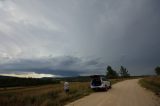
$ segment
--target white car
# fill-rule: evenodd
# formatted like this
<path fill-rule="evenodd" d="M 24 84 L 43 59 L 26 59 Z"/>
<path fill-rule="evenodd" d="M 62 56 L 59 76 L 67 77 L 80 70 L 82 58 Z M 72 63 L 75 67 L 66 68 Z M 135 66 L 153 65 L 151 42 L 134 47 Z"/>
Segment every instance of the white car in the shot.
<path fill-rule="evenodd" d="M 104 77 L 102 77 L 99 75 L 95 75 L 91 76 L 92 79 L 90 84 L 90 88 L 94 90 L 100 89 L 105 90 L 112 88 L 111 87 L 111 82 Z"/>

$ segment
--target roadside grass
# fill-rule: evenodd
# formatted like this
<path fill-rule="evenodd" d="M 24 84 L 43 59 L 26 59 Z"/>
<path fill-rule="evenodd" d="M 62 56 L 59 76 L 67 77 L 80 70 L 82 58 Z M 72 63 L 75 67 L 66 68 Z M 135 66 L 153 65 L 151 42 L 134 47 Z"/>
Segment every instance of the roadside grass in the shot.
<path fill-rule="evenodd" d="M 140 85 L 154 92 L 155 94 L 160 96 L 160 76 L 153 76 L 151 77 L 146 77 L 142 79 L 139 80 Z"/>
<path fill-rule="evenodd" d="M 74 100 L 87 95 L 91 93 L 92 91 L 93 90 L 89 89 L 89 82 L 72 82 L 74 83 L 70 83 L 70 91 L 67 95 L 63 90 L 63 84 L 59 84 L 43 86 L 30 88 L 18 89 L 8 90 L 8 92 L 4 90 L 3 92 L 1 89 L 0 94 L 0 106 L 62 106 L 67 103 Z"/>
<path fill-rule="evenodd" d="M 92 93 L 93 91 L 89 88 L 90 82 L 71 82 L 70 85 L 70 89 L 69 93 L 66 94 L 63 90 L 63 83 L 59 84 L 49 85 L 45 85 L 36 87 L 29 87 L 13 89 L 5 90 L 0 90 L 0 106 L 63 106 L 68 103 L 78 99 L 82 97 L 86 96 Z M 126 79 L 113 79 L 111 80 L 112 84 L 114 84 L 120 81 L 124 80 Z"/>

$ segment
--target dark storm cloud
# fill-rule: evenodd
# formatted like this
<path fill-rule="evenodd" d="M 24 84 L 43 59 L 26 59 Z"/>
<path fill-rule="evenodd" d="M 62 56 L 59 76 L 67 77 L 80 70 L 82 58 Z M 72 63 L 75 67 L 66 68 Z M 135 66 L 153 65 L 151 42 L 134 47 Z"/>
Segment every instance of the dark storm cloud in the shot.
<path fill-rule="evenodd" d="M 15 61 L 1 65 L 0 66 L 2 71 L 0 71 L 2 73 L 12 73 L 12 71 L 19 72 L 32 72 L 41 73 L 57 75 L 62 76 L 74 76 L 92 74 L 90 73 L 94 74 L 96 72 L 98 74 L 104 73 L 104 63 L 100 63 L 99 60 L 100 59 L 90 60 L 83 60 L 79 58 L 70 56 L 63 56 L 61 57 L 55 57 L 57 58 L 49 57 L 48 59 L 48 57 L 30 60 L 23 59 L 16 61 Z M 3 71 L 4 70 L 6 71 Z"/>
<path fill-rule="evenodd" d="M 158 0 L 100 0 L 102 1 L 94 0 L 73 0 L 63 1 L 57 0 L 53 1 L 47 0 L 40 0 L 36 1 L 32 0 L 8 0 L 4 1 L 0 1 L 0 45 L 0 63 L 1 69 L 23 69 L 27 70 L 36 69 L 36 72 L 49 73 L 59 73 L 54 70 L 61 70 L 63 73 L 71 71 L 71 73 L 83 74 L 87 74 L 101 70 L 100 73 L 103 73 L 102 69 L 107 65 L 111 65 L 118 71 L 121 64 L 127 67 L 131 74 L 135 75 L 146 74 L 153 74 L 153 69 L 160 64 L 160 41 L 159 43 L 160 35 L 160 1 Z M 44 68 L 49 69 L 43 72 Z"/>

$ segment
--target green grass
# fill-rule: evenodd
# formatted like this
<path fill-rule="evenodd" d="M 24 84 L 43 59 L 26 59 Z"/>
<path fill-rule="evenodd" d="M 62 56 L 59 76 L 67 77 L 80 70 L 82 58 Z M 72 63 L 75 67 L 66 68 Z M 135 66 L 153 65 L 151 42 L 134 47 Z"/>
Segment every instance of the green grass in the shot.
<path fill-rule="evenodd" d="M 160 76 L 155 76 L 151 77 L 146 77 L 142 79 L 139 81 L 140 85 L 156 93 L 157 94 L 159 94 L 160 92 Z"/>

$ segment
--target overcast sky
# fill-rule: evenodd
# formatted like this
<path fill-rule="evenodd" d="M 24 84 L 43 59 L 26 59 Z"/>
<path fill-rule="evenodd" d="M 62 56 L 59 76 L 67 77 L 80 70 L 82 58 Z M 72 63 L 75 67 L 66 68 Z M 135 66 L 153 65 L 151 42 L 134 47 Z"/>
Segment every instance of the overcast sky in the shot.
<path fill-rule="evenodd" d="M 62 76 L 71 76 L 95 74 L 104 74 L 106 65 L 111 65 L 115 70 L 119 71 L 120 66 L 122 65 L 126 67 L 132 75 L 154 74 L 154 68 L 160 64 L 160 0 L 0 0 L 0 74 L 11 74 L 30 73 Z"/>

